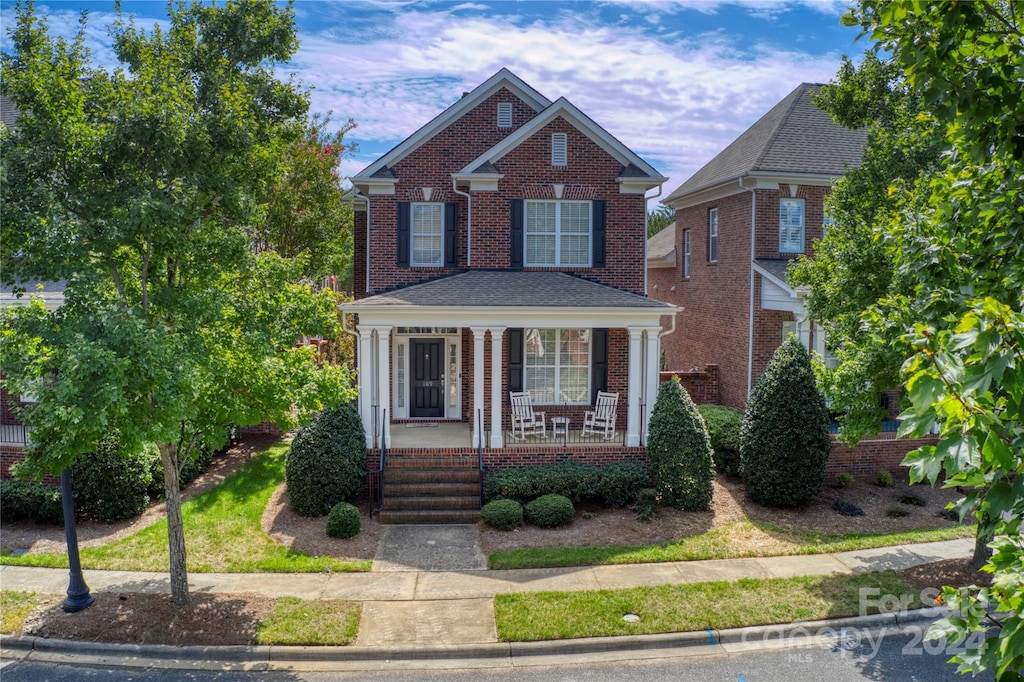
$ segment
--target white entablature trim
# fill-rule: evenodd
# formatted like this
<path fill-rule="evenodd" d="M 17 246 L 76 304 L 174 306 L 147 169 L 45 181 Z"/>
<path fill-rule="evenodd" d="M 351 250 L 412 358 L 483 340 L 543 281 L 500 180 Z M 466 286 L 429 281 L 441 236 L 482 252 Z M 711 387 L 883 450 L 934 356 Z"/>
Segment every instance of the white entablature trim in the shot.
<path fill-rule="evenodd" d="M 498 191 L 498 182 L 504 178 L 504 174 L 480 173 L 475 174 L 471 173 L 466 174 L 454 173 L 450 175 L 458 185 L 464 186 L 468 185 L 470 191 Z"/>
<path fill-rule="evenodd" d="M 548 308 L 429 308 L 410 306 L 389 306 L 385 309 L 349 309 L 344 311 L 359 313 L 359 327 L 368 326 L 448 327 L 583 328 L 660 327 L 660 316 L 674 314 L 680 309 L 674 306 L 652 309 L 583 309 L 570 307 Z"/>
<path fill-rule="evenodd" d="M 753 172 L 739 176 L 735 176 L 714 185 L 680 197 L 670 196 L 661 202 L 678 210 L 721 199 L 737 194 L 759 189 L 766 190 L 778 190 L 780 185 L 791 184 L 808 186 L 831 187 L 838 180 L 838 176 L 815 174 L 776 174 L 761 172 Z"/>

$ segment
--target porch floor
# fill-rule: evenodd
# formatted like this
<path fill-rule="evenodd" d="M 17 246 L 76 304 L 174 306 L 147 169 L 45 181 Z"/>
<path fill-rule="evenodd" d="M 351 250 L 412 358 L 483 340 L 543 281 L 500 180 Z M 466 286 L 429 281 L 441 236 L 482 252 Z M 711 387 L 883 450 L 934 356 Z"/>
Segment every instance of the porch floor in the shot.
<path fill-rule="evenodd" d="M 471 425 L 467 422 L 410 422 L 392 424 L 390 428 L 391 440 L 390 449 L 431 449 L 476 448 L 473 442 Z M 560 433 L 554 438 L 549 427 L 547 439 L 529 436 L 523 441 L 512 441 L 510 432 L 505 432 L 503 440 L 506 448 L 524 447 L 535 448 L 539 446 L 562 447 L 569 445 L 585 445 L 589 447 L 623 447 L 623 431 L 618 431 L 613 439 L 606 441 L 600 436 L 589 436 L 583 439 L 578 425 L 566 435 Z M 484 441 L 484 449 L 489 448 L 489 441 L 485 432 Z M 434 424 L 429 426 L 420 424 Z"/>

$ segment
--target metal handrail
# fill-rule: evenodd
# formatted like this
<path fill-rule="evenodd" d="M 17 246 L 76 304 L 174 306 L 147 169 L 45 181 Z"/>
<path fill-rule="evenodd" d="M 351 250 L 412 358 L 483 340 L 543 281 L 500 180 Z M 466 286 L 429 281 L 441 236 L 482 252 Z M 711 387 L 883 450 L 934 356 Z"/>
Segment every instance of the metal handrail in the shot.
<path fill-rule="evenodd" d="M 483 505 L 484 491 L 484 473 L 485 473 L 483 457 L 483 442 L 482 419 L 482 410 L 478 408 L 477 413 L 478 439 L 477 447 L 478 447 L 479 490 L 480 504 Z"/>
<path fill-rule="evenodd" d="M 378 491 L 380 508 L 383 508 L 384 496 L 384 491 L 385 469 L 387 450 L 387 440 L 384 436 L 384 429 L 387 423 L 386 408 L 382 410 L 381 431 L 382 434 L 380 443 L 379 456 L 379 466 Z"/>

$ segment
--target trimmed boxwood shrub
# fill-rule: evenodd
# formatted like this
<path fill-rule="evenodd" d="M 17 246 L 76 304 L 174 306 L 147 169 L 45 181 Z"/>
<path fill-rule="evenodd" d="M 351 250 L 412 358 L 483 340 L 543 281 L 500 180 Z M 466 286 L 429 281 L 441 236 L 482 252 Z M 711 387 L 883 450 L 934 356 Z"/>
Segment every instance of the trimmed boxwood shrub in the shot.
<path fill-rule="evenodd" d="M 326 515 L 338 503 L 350 499 L 363 489 L 366 477 L 366 450 L 365 435 L 360 417 L 355 405 L 347 404 L 339 408 L 325 410 L 317 414 L 309 425 L 300 430 L 290 446 L 286 459 L 286 482 L 290 505 L 302 516 L 313 517 Z"/>
<path fill-rule="evenodd" d="M 627 506 L 637 500 L 640 490 L 650 485 L 650 478 L 645 466 L 638 462 L 614 462 L 603 466 L 599 468 L 600 478 L 597 485 L 597 493 L 605 506 L 615 508 Z"/>
<path fill-rule="evenodd" d="M 550 494 L 539 497 L 524 506 L 524 514 L 527 521 L 540 527 L 550 528 L 568 524 L 574 519 L 575 511 L 571 500 L 564 496 L 555 494 Z"/>
<path fill-rule="evenodd" d="M 740 433 L 743 421 L 743 413 L 730 407 L 706 404 L 697 406 L 698 411 L 704 420 L 712 449 L 713 461 L 718 470 L 730 477 L 738 477 L 740 466 Z"/>
<path fill-rule="evenodd" d="M 340 502 L 331 509 L 328 515 L 326 525 L 326 531 L 329 536 L 342 539 L 350 538 L 358 534 L 361 528 L 360 512 L 356 507 L 346 502 Z"/>
<path fill-rule="evenodd" d="M 518 501 L 511 499 L 497 499 L 487 503 L 482 508 L 480 512 L 481 519 L 490 526 L 501 531 L 510 531 L 523 525 L 523 507 Z"/>
<path fill-rule="evenodd" d="M 95 452 L 80 456 L 71 467 L 74 503 L 77 511 L 107 522 L 114 522 L 138 516 L 150 502 L 149 491 L 152 480 L 151 466 L 153 455 L 151 449 L 144 448 L 138 452 L 122 451 L 117 434 L 112 434 L 99 443 Z"/>
<path fill-rule="evenodd" d="M 12 522 L 24 520 L 50 524 L 63 524 L 63 514 L 61 494 L 59 490 L 41 483 L 17 480 L 0 480 L 0 507 L 3 522 Z"/>
<path fill-rule="evenodd" d="M 752 499 L 761 504 L 783 508 L 804 506 L 814 498 L 823 484 L 826 465 L 831 446 L 829 434 L 829 417 L 824 398 L 817 388 L 808 352 L 795 337 L 783 343 L 777 350 L 753 389 L 741 432 L 741 476 Z"/>
<path fill-rule="evenodd" d="M 576 503 L 594 498 L 601 474 L 596 466 L 569 461 L 550 464 L 516 467 L 491 471 L 485 477 L 484 498 L 489 501 L 500 498 L 511 498 L 524 502 L 548 494 L 561 494 Z"/>
<path fill-rule="evenodd" d="M 661 384 L 651 416 L 648 431 L 648 454 L 653 478 L 662 504 L 689 511 L 707 510 L 713 494 L 713 469 L 711 447 L 704 422 L 692 400 L 676 377 Z"/>

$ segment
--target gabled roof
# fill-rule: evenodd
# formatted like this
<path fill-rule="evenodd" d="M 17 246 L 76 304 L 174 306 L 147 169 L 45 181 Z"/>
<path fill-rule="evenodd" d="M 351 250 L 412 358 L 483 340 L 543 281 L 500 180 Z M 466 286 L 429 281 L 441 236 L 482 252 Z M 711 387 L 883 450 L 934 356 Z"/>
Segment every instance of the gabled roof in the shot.
<path fill-rule="evenodd" d="M 799 86 L 710 161 L 662 201 L 667 204 L 673 201 L 748 175 L 816 176 L 839 177 L 849 169 L 860 164 L 867 136 L 866 129 L 850 130 L 834 122 L 830 115 L 820 109 L 811 101 L 822 85 L 804 83 Z"/>
<path fill-rule="evenodd" d="M 673 222 L 647 240 L 647 263 L 649 267 L 670 267 L 675 265 L 676 259 L 675 239 L 676 235 L 676 224 Z"/>
<path fill-rule="evenodd" d="M 389 168 L 397 163 L 451 123 L 498 91 L 505 87 L 529 106 L 538 112 L 549 106 L 550 101 L 506 68 L 502 68 L 485 82 L 467 94 L 443 112 L 419 129 L 412 135 L 357 174 L 355 178 L 365 178 L 372 177 L 384 168 Z"/>
<path fill-rule="evenodd" d="M 657 183 L 667 180 L 660 173 L 587 116 L 564 97 L 560 98 L 542 112 L 472 161 L 455 175 L 469 174 L 485 163 L 493 164 L 527 140 L 558 117 L 568 122 L 623 165 L 620 177 L 652 179 Z"/>

